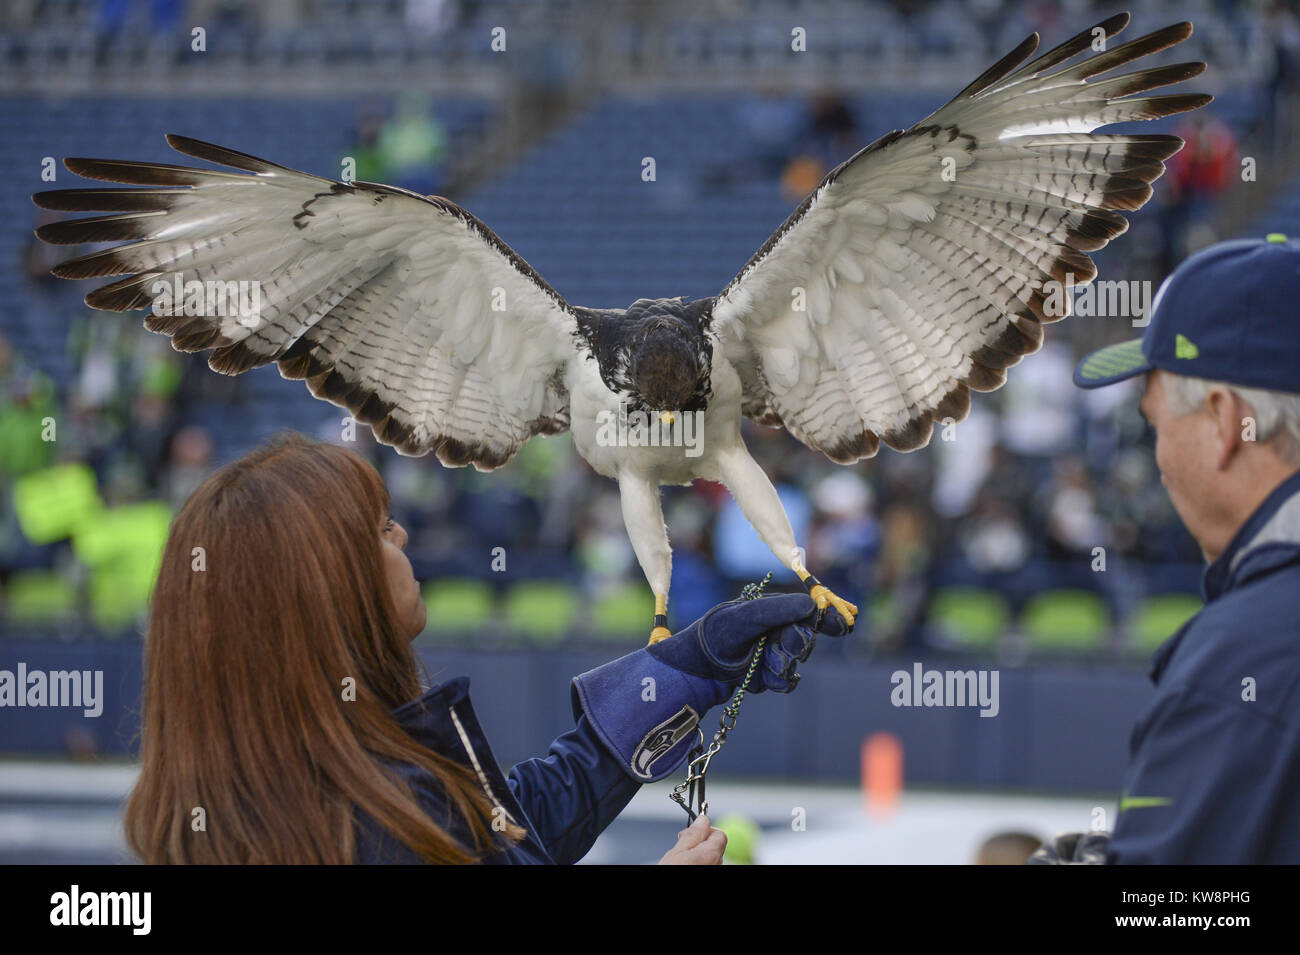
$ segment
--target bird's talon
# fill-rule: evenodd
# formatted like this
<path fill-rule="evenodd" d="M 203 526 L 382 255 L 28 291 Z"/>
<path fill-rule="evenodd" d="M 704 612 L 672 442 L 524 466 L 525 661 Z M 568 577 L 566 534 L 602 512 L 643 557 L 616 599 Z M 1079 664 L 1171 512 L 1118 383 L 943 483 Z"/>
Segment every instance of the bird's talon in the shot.
<path fill-rule="evenodd" d="M 808 592 L 821 612 L 818 622 L 820 624 L 828 607 L 834 607 L 844 621 L 846 627 L 852 629 L 859 608 L 835 594 L 823 585 L 817 584 Z"/>
<path fill-rule="evenodd" d="M 671 636 L 671 633 L 666 626 L 655 626 L 652 631 L 647 645 L 652 645 Z"/>

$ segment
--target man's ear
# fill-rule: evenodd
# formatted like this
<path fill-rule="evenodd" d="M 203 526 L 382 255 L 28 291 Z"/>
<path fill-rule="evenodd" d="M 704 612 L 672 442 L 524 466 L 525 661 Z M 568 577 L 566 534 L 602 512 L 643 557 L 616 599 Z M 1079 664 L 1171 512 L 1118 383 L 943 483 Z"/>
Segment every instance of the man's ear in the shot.
<path fill-rule="evenodd" d="M 1216 386 L 1210 389 L 1206 397 L 1205 408 L 1214 424 L 1215 464 L 1218 470 L 1226 470 L 1235 455 L 1241 451 L 1246 442 L 1245 432 L 1247 425 L 1244 419 L 1253 416 L 1253 410 L 1238 396 L 1224 388 Z M 1252 436 L 1254 432 L 1252 427 L 1250 432 Z"/>

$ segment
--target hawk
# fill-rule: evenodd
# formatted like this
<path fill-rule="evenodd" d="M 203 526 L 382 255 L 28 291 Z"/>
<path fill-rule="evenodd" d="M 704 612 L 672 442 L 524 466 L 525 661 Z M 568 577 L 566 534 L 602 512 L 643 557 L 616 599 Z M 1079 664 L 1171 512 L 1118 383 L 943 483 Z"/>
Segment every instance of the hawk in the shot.
<path fill-rule="evenodd" d="M 1171 135 L 1095 134 L 1098 126 L 1163 117 L 1202 106 L 1213 98 L 1202 94 L 1144 95 L 1202 73 L 1204 63 L 1181 63 L 1114 75 L 1116 69 L 1187 39 L 1192 24 L 1175 24 L 1119 46 L 1107 43 L 1130 19 L 1120 13 L 1025 64 L 1040 42 L 1034 33 L 937 111 L 907 130 L 891 131 L 832 170 L 720 293 L 707 299 L 640 299 L 623 310 L 571 305 L 483 222 L 448 199 L 373 183 L 330 181 L 190 137 L 167 136 L 171 148 L 233 171 L 114 160 L 65 159 L 66 168 L 80 176 L 143 188 L 49 190 L 32 197 L 42 209 L 112 213 L 43 225 L 36 234 L 52 244 L 124 243 L 60 264 L 53 273 L 68 280 L 119 276 L 85 297 L 92 308 L 120 311 L 149 308 L 144 324 L 182 352 L 208 351 L 211 369 L 231 376 L 275 361 L 283 377 L 305 380 L 312 394 L 341 406 L 404 456 L 434 453 L 445 466 L 501 467 L 533 436 L 570 431 L 577 451 L 600 474 L 618 481 L 626 529 L 655 599 L 651 642 L 666 637 L 671 555 L 658 488 L 703 479 L 722 482 L 775 557 L 796 573 L 821 609 L 834 608 L 851 628 L 858 609 L 812 577 L 773 485 L 741 440 L 742 417 L 786 430 L 809 448 L 844 466 L 873 456 L 881 444 L 905 452 L 927 445 L 935 422 L 965 418 L 972 395 L 1002 386 L 1008 368 L 1042 346 L 1043 325 L 1064 317 L 1059 288 L 1095 278 L 1091 253 L 1128 228 L 1122 212 L 1140 208 L 1182 141 Z M 220 307 L 202 288 L 232 288 L 242 281 L 256 284 L 254 313 Z"/>

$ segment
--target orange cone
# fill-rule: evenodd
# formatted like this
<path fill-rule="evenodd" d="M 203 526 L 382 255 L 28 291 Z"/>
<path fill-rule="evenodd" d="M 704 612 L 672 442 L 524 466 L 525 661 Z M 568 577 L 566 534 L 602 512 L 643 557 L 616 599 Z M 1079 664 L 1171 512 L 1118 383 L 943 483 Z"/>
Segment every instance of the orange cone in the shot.
<path fill-rule="evenodd" d="M 897 807 L 903 785 L 903 745 L 896 735 L 885 732 L 876 732 L 863 741 L 861 753 L 861 782 L 865 811 L 876 817 L 888 817 Z"/>

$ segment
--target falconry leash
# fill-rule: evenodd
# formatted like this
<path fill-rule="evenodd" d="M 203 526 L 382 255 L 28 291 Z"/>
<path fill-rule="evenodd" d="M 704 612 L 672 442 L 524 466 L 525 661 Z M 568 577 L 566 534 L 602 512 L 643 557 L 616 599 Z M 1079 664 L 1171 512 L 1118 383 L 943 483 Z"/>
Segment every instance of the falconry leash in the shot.
<path fill-rule="evenodd" d="M 706 778 L 713 759 L 721 749 L 737 722 L 739 710 L 747 689 L 765 650 L 767 639 L 766 635 L 759 639 L 755 647 L 744 679 L 724 709 L 712 741 L 706 749 L 702 730 L 697 727 L 699 741 L 689 754 L 687 777 L 671 791 L 670 797 L 684 809 L 689 819 L 688 825 L 707 812 Z M 760 598 L 772 575 L 769 571 L 761 582 L 748 584 L 743 588 L 740 600 L 752 600 Z M 818 616 L 818 628 L 825 613 L 824 608 Z"/>

